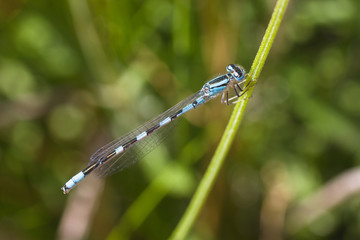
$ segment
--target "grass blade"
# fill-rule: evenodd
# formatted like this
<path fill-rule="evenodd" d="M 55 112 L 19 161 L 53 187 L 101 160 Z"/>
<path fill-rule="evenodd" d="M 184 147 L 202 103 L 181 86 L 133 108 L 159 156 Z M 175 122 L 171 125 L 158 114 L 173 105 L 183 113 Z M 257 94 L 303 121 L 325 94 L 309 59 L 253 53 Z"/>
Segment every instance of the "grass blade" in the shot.
<path fill-rule="evenodd" d="M 237 103 L 234 109 L 220 142 L 210 163 L 188 207 L 179 223 L 171 235 L 170 239 L 184 239 L 188 234 L 204 203 L 223 164 L 225 158 L 229 150 L 240 124 L 249 99 L 253 91 L 252 87 L 244 96 L 244 100 Z M 248 77 L 248 81 L 256 81 L 260 74 L 273 42 L 287 7 L 289 0 L 278 0 L 275 6 L 273 13 L 258 51 L 251 68 Z"/>

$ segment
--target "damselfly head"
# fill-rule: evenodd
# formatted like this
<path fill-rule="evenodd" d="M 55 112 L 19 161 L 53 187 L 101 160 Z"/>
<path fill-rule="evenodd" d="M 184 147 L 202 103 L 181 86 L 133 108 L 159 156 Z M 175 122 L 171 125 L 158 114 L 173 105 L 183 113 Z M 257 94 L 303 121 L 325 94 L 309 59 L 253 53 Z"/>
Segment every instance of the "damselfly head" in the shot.
<path fill-rule="evenodd" d="M 236 80 L 237 81 L 239 82 L 243 80 L 246 72 L 245 73 L 245 69 L 242 66 L 234 64 L 229 64 L 231 65 L 228 65 L 226 69 L 227 69 L 227 70 Z"/>

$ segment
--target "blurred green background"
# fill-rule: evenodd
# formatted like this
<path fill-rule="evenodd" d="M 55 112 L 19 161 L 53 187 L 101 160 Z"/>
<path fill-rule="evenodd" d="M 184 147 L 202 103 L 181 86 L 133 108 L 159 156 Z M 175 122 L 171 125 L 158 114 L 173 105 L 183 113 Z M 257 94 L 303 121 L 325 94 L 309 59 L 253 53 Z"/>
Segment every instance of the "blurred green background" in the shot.
<path fill-rule="evenodd" d="M 104 180 L 91 176 L 66 196 L 59 190 L 69 178 L 86 166 L 88 159 L 98 148 L 159 114 L 202 87 L 205 82 L 224 72 L 227 64 L 238 63 L 249 69 L 275 5 L 275 0 L 207 1 L 174 0 L 122 1 L 39 1 L 4 0 L 0 4 L 0 239 L 166 239 L 179 221 L 214 152 L 232 110 L 217 99 L 187 114 L 168 139 L 136 165 Z M 188 239 L 360 239 L 360 170 L 357 166 L 360 160 L 360 65 L 360 2 L 355 0 L 304 0 L 291 2 L 255 90 L 240 130 L 214 187 Z"/>

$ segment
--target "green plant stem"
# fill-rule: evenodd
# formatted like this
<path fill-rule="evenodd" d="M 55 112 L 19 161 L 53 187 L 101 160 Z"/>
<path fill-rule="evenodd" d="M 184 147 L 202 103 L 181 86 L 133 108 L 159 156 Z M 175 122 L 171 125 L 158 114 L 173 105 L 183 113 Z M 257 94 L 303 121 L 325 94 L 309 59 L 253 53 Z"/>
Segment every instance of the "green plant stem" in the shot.
<path fill-rule="evenodd" d="M 205 201 L 212 187 L 232 143 L 240 124 L 249 99 L 253 91 L 253 86 L 244 95 L 243 100 L 238 103 L 235 107 L 220 142 L 210 163 L 184 215 L 170 237 L 173 240 L 183 239 L 187 236 Z M 270 21 L 258 51 L 251 68 L 248 77 L 248 82 L 257 80 L 260 74 L 271 47 L 284 14 L 289 0 L 278 0 L 275 7 Z"/>

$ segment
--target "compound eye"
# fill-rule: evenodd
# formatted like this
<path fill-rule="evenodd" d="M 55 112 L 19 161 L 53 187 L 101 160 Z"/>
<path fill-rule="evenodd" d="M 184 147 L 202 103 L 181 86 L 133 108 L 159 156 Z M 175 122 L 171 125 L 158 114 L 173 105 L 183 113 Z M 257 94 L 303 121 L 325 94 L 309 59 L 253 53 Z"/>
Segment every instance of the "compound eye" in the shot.
<path fill-rule="evenodd" d="M 226 69 L 229 73 L 230 73 L 234 72 L 234 68 L 237 66 L 235 64 L 231 64 L 227 66 Z"/>
<path fill-rule="evenodd" d="M 239 66 L 234 64 L 229 64 L 231 65 L 227 66 L 227 71 L 232 74 L 232 75 L 235 79 L 239 81 L 240 79 L 241 81 L 244 75 L 244 70 L 243 68 Z"/>
<path fill-rule="evenodd" d="M 242 68 L 241 70 L 238 66 L 236 70 L 233 74 L 234 76 L 235 74 L 237 78 L 242 78 L 243 74 Z"/>

